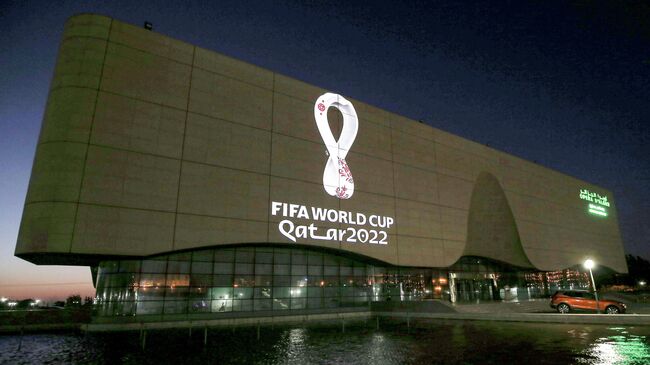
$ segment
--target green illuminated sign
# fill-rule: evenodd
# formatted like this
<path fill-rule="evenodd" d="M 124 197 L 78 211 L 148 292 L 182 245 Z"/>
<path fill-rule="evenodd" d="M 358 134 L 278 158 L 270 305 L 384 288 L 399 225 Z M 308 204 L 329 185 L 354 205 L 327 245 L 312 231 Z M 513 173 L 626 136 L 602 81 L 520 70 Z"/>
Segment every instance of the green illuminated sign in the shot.
<path fill-rule="evenodd" d="M 592 192 L 586 189 L 581 189 L 580 191 L 579 198 L 586 201 L 590 202 L 588 205 L 588 212 L 594 215 L 605 217 L 608 215 L 607 208 L 611 206 L 606 196 L 602 196 L 598 193 Z"/>
<path fill-rule="evenodd" d="M 593 214 L 603 216 L 607 216 L 607 212 L 605 207 L 604 209 L 604 207 L 592 204 L 589 204 L 589 212 Z"/>

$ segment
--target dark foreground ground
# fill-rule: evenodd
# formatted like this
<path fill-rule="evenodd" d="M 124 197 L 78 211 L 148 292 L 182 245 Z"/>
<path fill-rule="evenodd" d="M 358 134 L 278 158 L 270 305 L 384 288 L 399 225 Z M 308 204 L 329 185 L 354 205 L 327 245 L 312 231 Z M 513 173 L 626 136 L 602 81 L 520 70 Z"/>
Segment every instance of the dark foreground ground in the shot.
<path fill-rule="evenodd" d="M 7 333 L 30 332 L 57 329 L 74 329 L 78 328 L 80 324 L 91 322 L 92 309 L 82 307 L 80 308 L 54 309 L 20 310 L 0 311 L 0 334 Z"/>

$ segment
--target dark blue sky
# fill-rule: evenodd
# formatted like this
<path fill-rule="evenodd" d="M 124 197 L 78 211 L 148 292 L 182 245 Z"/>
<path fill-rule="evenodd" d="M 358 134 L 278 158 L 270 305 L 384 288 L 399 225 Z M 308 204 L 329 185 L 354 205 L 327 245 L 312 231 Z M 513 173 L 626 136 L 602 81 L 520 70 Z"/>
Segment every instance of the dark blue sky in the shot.
<path fill-rule="evenodd" d="M 138 25 L 150 20 L 157 32 L 208 48 L 352 97 L 529 160 L 613 190 L 618 204 L 621 229 L 626 252 L 650 258 L 650 4 L 642 1 L 512 2 L 409 2 L 404 7 L 396 2 L 354 4 L 320 1 L 301 3 L 260 1 L 173 2 L 117 1 L 99 2 L 3 1 L 0 5 L 0 166 L 3 177 L 0 181 L 0 261 L 11 261 L 34 151 L 64 21 L 75 12 L 96 12 Z"/>

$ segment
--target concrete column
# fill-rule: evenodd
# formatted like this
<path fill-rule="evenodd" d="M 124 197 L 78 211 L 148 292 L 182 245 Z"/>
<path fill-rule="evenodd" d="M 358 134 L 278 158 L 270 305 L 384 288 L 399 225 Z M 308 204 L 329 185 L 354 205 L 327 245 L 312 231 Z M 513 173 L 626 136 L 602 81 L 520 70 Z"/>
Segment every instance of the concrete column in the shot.
<path fill-rule="evenodd" d="M 455 303 L 457 299 L 456 297 L 455 286 L 455 282 L 456 274 L 450 272 L 449 275 L 449 285 L 450 297 L 450 301 L 453 303 Z"/>

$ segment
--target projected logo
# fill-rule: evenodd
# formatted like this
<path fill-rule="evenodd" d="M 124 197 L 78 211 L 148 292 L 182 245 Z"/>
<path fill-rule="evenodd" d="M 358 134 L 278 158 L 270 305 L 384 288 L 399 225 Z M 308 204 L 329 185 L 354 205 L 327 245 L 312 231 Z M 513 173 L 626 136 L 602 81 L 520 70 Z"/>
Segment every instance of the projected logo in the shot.
<path fill-rule="evenodd" d="M 272 201 L 270 214 L 278 219 L 277 227 L 280 234 L 292 242 L 301 243 L 319 241 L 339 242 L 350 244 L 362 244 L 389 245 L 389 232 L 395 221 L 393 217 L 375 212 L 360 212 L 325 208 L 304 203 Z M 358 130 L 358 117 L 352 103 L 340 95 L 332 93 L 325 93 L 316 100 L 314 107 L 315 121 L 326 148 L 328 157 L 323 174 L 323 187 L 329 195 L 342 199 L 351 199 L 355 189 L 353 175 L 345 159 L 356 137 Z M 335 140 L 326 114 L 330 107 L 337 108 L 343 116 L 343 124 L 339 139 Z"/>
<path fill-rule="evenodd" d="M 328 153 L 328 159 L 323 174 L 323 183 L 325 191 L 330 195 L 338 197 L 340 199 L 347 199 L 351 198 L 354 192 L 354 180 L 350 168 L 345 159 L 356 137 L 358 129 L 358 118 L 352 103 L 340 95 L 332 93 L 326 93 L 317 98 L 314 108 L 315 121 Z M 334 107 L 338 109 L 343 116 L 343 126 L 338 141 L 334 139 L 329 123 L 327 115 L 327 111 L 330 107 Z"/>

